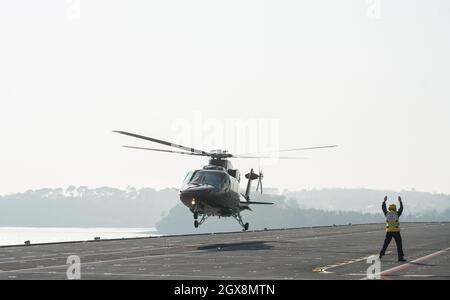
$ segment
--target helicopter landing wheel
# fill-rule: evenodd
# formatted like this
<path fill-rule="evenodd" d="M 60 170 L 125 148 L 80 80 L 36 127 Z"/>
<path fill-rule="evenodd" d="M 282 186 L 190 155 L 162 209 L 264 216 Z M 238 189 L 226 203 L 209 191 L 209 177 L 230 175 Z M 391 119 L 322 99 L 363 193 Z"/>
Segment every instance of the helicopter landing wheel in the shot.
<path fill-rule="evenodd" d="M 194 212 L 194 219 L 197 220 L 198 216 L 198 212 Z"/>
<path fill-rule="evenodd" d="M 244 226 L 244 231 L 247 231 L 249 228 L 249 223 L 245 223 Z"/>
<path fill-rule="evenodd" d="M 194 223 L 194 227 L 197 228 L 198 228 L 199 224 L 198 220 L 195 220 Z"/>

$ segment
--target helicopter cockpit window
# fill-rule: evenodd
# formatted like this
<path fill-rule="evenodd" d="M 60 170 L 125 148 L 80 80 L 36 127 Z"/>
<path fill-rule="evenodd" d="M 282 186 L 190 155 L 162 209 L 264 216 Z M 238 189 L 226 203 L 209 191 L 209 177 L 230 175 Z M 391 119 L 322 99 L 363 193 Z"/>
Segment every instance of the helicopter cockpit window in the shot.
<path fill-rule="evenodd" d="M 184 189 L 191 179 L 194 173 L 194 171 L 189 171 L 187 175 L 185 177 L 182 184 L 182 189 Z"/>
<path fill-rule="evenodd" d="M 192 178 L 189 183 L 189 184 L 208 185 L 214 186 L 216 188 L 221 190 L 227 188 L 229 185 L 229 180 L 228 176 L 224 173 L 220 172 L 204 171 L 197 171 Z"/>

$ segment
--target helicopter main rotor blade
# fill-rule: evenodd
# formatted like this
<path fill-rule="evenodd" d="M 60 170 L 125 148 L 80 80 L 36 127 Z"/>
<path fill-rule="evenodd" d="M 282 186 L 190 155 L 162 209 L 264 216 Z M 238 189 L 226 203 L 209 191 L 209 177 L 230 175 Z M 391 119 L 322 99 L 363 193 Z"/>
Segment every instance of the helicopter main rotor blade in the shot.
<path fill-rule="evenodd" d="M 242 154 L 238 154 L 238 156 L 256 155 L 261 154 L 267 154 L 284 152 L 297 151 L 309 150 L 318 149 L 331 148 L 338 147 L 338 145 L 329 145 L 325 146 L 307 147 L 299 148 L 285 149 L 273 151 L 265 152 L 247 153 Z"/>
<path fill-rule="evenodd" d="M 192 148 L 177 144 L 172 143 L 165 141 L 149 137 L 136 134 L 123 131 L 113 131 L 113 132 L 141 139 L 146 140 L 153 142 L 180 149 L 193 153 L 200 154 L 206 156 L 210 156 L 211 154 L 210 153 L 205 151 Z"/>
<path fill-rule="evenodd" d="M 181 154 L 199 156 L 208 156 L 208 155 L 196 153 L 180 151 L 173 150 L 169 150 L 152 148 L 139 147 L 131 146 L 122 146 L 125 148 L 133 149 L 146 150 L 153 151 L 170 153 Z"/>
<path fill-rule="evenodd" d="M 236 158 L 241 159 L 239 158 L 256 159 L 309 159 L 306 157 L 299 157 L 281 156 L 256 156 L 238 155 L 234 155 L 230 157 L 232 158 Z"/>

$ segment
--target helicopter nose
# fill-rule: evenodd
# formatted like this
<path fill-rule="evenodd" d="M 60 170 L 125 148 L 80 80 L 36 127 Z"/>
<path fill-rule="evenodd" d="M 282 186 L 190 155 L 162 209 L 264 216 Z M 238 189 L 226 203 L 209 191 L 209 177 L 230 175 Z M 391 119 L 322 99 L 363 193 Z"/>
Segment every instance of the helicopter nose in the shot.
<path fill-rule="evenodd" d="M 212 193 L 216 190 L 214 187 L 208 186 L 193 186 L 195 187 L 190 187 L 184 190 L 180 191 L 180 197 L 182 201 L 190 201 L 193 199 L 201 199 L 211 194 Z"/>

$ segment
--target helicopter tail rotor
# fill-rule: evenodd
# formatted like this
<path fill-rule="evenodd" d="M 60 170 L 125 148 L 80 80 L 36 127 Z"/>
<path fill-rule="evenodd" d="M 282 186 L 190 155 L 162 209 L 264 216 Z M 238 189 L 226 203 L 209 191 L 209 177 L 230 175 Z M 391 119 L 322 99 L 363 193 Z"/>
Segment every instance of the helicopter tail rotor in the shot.
<path fill-rule="evenodd" d="M 261 194 L 263 194 L 263 189 L 262 180 L 264 176 L 264 175 L 261 169 L 259 171 L 258 177 L 258 181 L 256 189 L 256 191 L 260 191 Z"/>
<path fill-rule="evenodd" d="M 250 171 L 250 172 L 245 175 L 245 178 L 248 179 L 246 191 L 244 196 L 247 200 L 248 201 L 250 200 L 251 182 L 254 180 L 258 180 L 256 191 L 260 191 L 262 195 L 263 191 L 262 182 L 262 180 L 264 176 L 262 170 L 260 169 L 258 173 L 255 173 L 252 168 Z"/>

